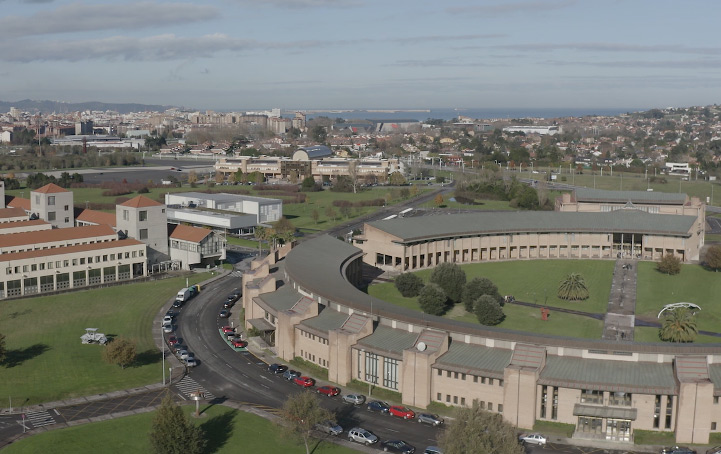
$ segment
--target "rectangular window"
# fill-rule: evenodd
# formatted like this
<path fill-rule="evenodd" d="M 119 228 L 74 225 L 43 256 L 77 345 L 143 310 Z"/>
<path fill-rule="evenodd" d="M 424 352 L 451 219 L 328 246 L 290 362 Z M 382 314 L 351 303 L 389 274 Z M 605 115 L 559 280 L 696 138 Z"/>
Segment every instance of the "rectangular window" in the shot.
<path fill-rule="evenodd" d="M 499 404 L 498 407 L 498 412 L 501 413 L 503 412 L 503 404 Z"/>
<path fill-rule="evenodd" d="M 453 402 L 454 404 L 458 404 L 458 396 L 453 396 Z"/>
<path fill-rule="evenodd" d="M 48 199 L 48 205 L 54 206 L 55 204 L 55 196 L 49 196 Z"/>
<path fill-rule="evenodd" d="M 6 274 L 12 274 L 12 267 L 7 267 L 6 270 Z"/>
<path fill-rule="evenodd" d="M 365 378 L 366 382 L 377 384 L 378 382 L 378 356 L 374 353 L 366 352 L 366 371 Z"/>
<path fill-rule="evenodd" d="M 72 259 L 72 264 L 73 266 L 77 266 L 78 264 L 78 259 Z"/>
<path fill-rule="evenodd" d="M 140 229 L 139 232 L 139 238 L 140 240 L 147 239 L 148 237 L 148 229 Z"/>
<path fill-rule="evenodd" d="M 123 210 L 122 215 L 123 213 L 122 217 L 124 221 L 128 221 L 129 219 L 129 211 L 127 210 Z"/>
<path fill-rule="evenodd" d="M 486 383 L 486 379 L 485 377 L 481 377 L 481 384 L 485 384 Z"/>
<path fill-rule="evenodd" d="M 93 263 L 93 257 L 89 257 L 88 256 L 87 261 L 89 264 L 92 263 Z"/>
<path fill-rule="evenodd" d="M 69 223 L 70 222 L 70 218 L 69 217 L 65 217 L 64 220 L 65 223 Z"/>
<path fill-rule="evenodd" d="M 361 377 L 361 370 L 362 360 L 362 356 L 360 351 L 358 351 L 357 358 L 357 377 L 360 381 Z"/>
<path fill-rule="evenodd" d="M 384 377 L 383 386 L 394 390 L 398 389 L 398 360 L 390 358 L 384 357 Z"/>
<path fill-rule="evenodd" d="M 712 422 L 711 425 L 711 429 L 712 431 L 716 431 L 717 427 L 717 426 L 716 422 Z"/>
<path fill-rule="evenodd" d="M 719 403 L 719 396 L 714 396 L 713 399 L 713 404 L 715 404 L 715 405 Z"/>
<path fill-rule="evenodd" d="M 23 269 L 22 267 L 23 272 L 28 272 L 28 265 L 23 265 Z"/>
<path fill-rule="evenodd" d="M 498 385 L 502 387 L 504 383 L 505 382 L 501 379 L 498 380 Z"/>
<path fill-rule="evenodd" d="M 56 261 L 55 264 L 56 268 L 60 268 L 61 267 L 61 263 L 60 261 Z"/>
<path fill-rule="evenodd" d="M 110 254 L 110 260 L 113 261 L 116 259 L 115 256 L 115 254 Z M 104 255 L 103 257 L 103 261 L 107 261 L 108 260 L 107 255 Z"/>
<path fill-rule="evenodd" d="M 70 264 L 69 260 L 64 260 L 63 262 L 63 266 L 66 267 L 68 267 Z"/>
<path fill-rule="evenodd" d="M 55 221 L 56 219 L 56 213 L 54 212 L 48 212 L 47 216 L 47 220 L 50 221 Z"/>
<path fill-rule="evenodd" d="M 449 403 L 450 403 L 451 399 L 451 396 L 447 394 L 446 397 L 446 402 Z"/>
<path fill-rule="evenodd" d="M 459 378 L 459 374 L 458 372 L 454 372 L 454 379 L 458 379 Z"/>
<path fill-rule="evenodd" d="M 480 407 L 481 409 L 485 409 L 486 407 L 486 405 L 485 401 L 480 401 Z"/>
<path fill-rule="evenodd" d="M 87 259 L 84 258 L 80 258 L 80 263 L 81 265 L 85 264 L 85 260 Z"/>
<path fill-rule="evenodd" d="M 64 211 L 68 211 L 69 209 L 69 205 L 65 205 L 64 207 Z"/>
<path fill-rule="evenodd" d="M 488 383 L 489 385 L 493 385 L 494 381 L 494 379 L 493 378 L 489 378 L 489 382 Z"/>
<path fill-rule="evenodd" d="M 493 404 L 490 402 L 488 402 L 488 411 L 493 411 Z"/>
<path fill-rule="evenodd" d="M 147 211 L 139 211 L 139 221 L 146 221 L 147 219 Z"/>
<path fill-rule="evenodd" d="M 441 393 L 437 393 L 437 399 L 438 401 L 442 401 L 442 395 Z"/>
<path fill-rule="evenodd" d="M 449 378 L 451 377 L 451 371 L 446 371 L 446 377 Z"/>
<path fill-rule="evenodd" d="M 36 264 L 32 264 L 31 267 L 31 271 L 37 271 L 37 266 Z"/>
<path fill-rule="evenodd" d="M 47 262 L 47 267 L 48 269 L 52 269 L 54 268 L 53 264 L 54 266 L 53 262 Z"/>
<path fill-rule="evenodd" d="M 466 374 L 464 373 L 461 374 L 461 379 L 465 381 L 466 379 Z"/>
<path fill-rule="evenodd" d="M 474 383 L 478 383 L 478 376 L 474 376 L 473 379 Z"/>
<path fill-rule="evenodd" d="M 440 376 L 442 375 L 442 370 L 438 369 L 437 370 L 437 375 Z"/>

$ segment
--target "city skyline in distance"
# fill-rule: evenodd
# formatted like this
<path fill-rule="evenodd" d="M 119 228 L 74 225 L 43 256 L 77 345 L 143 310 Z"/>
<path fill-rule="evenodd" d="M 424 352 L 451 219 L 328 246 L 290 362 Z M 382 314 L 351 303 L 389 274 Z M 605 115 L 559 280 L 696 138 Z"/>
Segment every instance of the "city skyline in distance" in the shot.
<path fill-rule="evenodd" d="M 238 110 L 270 107 L 314 109 L 389 109 L 484 108 L 531 109 L 550 108 L 635 110 L 717 104 L 721 76 L 721 42 L 715 32 L 715 21 L 721 11 L 721 4 L 699 0 L 685 3 L 636 1 L 591 2 L 570 0 L 490 1 L 453 0 L 449 2 L 399 0 L 392 2 L 353 0 L 211 0 L 204 3 L 147 1 L 110 2 L 50 0 L 38 1 L 0 0 L 5 12 L 0 19 L 0 100 L 48 99 L 72 102 L 93 101 L 171 105 L 220 110 Z"/>

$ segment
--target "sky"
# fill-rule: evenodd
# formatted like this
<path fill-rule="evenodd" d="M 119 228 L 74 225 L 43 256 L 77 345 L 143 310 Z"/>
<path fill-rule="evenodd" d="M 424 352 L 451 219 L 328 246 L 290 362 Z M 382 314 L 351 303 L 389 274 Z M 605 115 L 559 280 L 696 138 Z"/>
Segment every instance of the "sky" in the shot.
<path fill-rule="evenodd" d="M 638 109 L 721 104 L 721 35 L 718 31 L 721 3 L 716 0 L 433 0 L 274 0 L 128 1 L 0 0 L 0 101 L 32 100 L 131 102 L 182 106 L 201 110 L 304 109 L 551 108 L 609 108 Z"/>

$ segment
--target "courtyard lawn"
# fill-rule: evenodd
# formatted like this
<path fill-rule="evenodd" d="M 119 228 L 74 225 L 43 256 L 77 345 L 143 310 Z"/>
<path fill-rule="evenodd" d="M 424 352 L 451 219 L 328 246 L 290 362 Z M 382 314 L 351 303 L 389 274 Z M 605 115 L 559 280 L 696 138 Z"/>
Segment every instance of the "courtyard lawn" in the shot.
<path fill-rule="evenodd" d="M 663 342 L 658 338 L 659 328 L 651 327 L 636 327 L 634 331 L 634 342 L 643 342 L 654 343 Z M 694 342 L 695 344 L 712 343 L 721 343 L 721 337 L 703 335 L 699 335 Z"/>
<path fill-rule="evenodd" d="M 665 275 L 656 270 L 656 263 L 650 262 L 640 262 L 638 266 L 637 300 L 636 311 L 637 317 L 656 320 L 659 311 L 667 304 L 681 302 L 695 303 L 701 307 L 697 321 L 699 330 L 708 331 L 717 333 L 721 332 L 721 308 L 716 301 L 721 291 L 721 273 L 710 271 L 698 265 L 690 264 L 682 265 L 681 273 L 674 276 Z M 721 342 L 720 338 L 715 342 Z"/>
<path fill-rule="evenodd" d="M 93 454 L 100 452 L 109 454 L 142 453 L 152 452 L 148 435 L 151 430 L 152 422 L 155 412 L 141 414 L 51 431 L 32 436 L 12 444 L 5 449 L 8 454 L 19 454 L 43 452 L 59 452 L 79 454 Z M 204 452 L 219 454 L 243 452 L 257 453 L 305 452 L 304 447 L 284 438 L 274 423 L 255 415 L 220 406 L 213 406 L 203 412 L 205 417 L 198 419 L 190 418 L 204 430 L 208 442 Z M 327 442 L 320 442 L 313 452 L 320 454 L 351 454 L 357 451 Z M 184 406 L 184 412 L 193 415 L 195 406 Z"/>
<path fill-rule="evenodd" d="M 66 398 L 135 387 L 162 381 L 162 374 L 159 353 L 153 341 L 151 331 L 153 319 L 162 306 L 187 282 L 185 277 L 143 283 L 122 285 L 103 289 L 73 292 L 52 296 L 3 301 L 0 320 L 0 332 L 6 336 L 7 357 L 0 368 L 0 396 L 8 402 L 11 396 L 15 406 L 36 404 Z M 101 357 L 102 345 L 82 345 L 80 337 L 88 327 L 98 328 L 100 332 L 113 336 L 123 336 L 137 342 L 138 359 L 136 364 L 124 369 L 104 362 Z M 208 274 L 190 276 L 190 284 L 207 279 Z"/>

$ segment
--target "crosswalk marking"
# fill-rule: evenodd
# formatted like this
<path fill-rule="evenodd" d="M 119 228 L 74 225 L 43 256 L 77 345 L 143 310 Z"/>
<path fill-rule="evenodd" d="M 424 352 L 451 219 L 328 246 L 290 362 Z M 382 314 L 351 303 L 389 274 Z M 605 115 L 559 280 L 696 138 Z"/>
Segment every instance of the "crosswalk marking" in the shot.
<path fill-rule="evenodd" d="M 199 391 L 204 395 L 204 400 L 211 400 L 215 398 L 215 396 L 197 382 L 188 376 L 185 376 L 175 385 L 182 393 L 189 397 L 190 397 L 192 393 L 195 393 Z"/>
<path fill-rule="evenodd" d="M 230 276 L 242 278 L 243 273 L 241 271 L 235 270 L 230 273 Z"/>
<path fill-rule="evenodd" d="M 56 422 L 49 412 L 44 410 L 40 410 L 38 411 L 32 411 L 25 413 L 25 420 L 26 424 L 32 424 L 33 427 L 40 427 L 49 425 L 56 424 Z"/>

